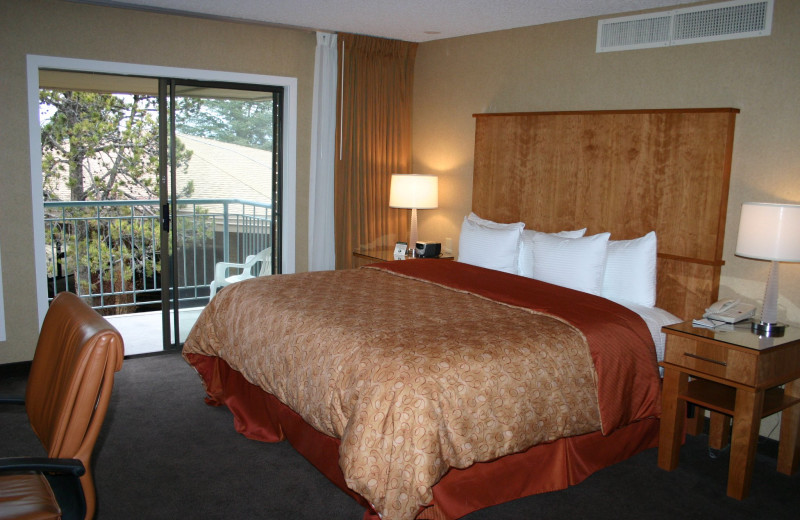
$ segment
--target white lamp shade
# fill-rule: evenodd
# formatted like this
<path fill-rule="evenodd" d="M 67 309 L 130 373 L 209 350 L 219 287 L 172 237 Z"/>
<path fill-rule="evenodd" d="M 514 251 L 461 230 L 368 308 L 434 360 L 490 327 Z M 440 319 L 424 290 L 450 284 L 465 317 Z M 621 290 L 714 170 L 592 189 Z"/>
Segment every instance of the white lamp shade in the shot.
<path fill-rule="evenodd" d="M 408 174 L 392 174 L 391 181 L 389 206 L 395 208 L 420 209 L 434 209 L 438 207 L 438 177 L 434 175 Z"/>
<path fill-rule="evenodd" d="M 742 209 L 736 251 L 736 255 L 757 259 L 786 262 L 800 262 L 800 205 L 795 205 L 760 203 L 744 203 Z"/>

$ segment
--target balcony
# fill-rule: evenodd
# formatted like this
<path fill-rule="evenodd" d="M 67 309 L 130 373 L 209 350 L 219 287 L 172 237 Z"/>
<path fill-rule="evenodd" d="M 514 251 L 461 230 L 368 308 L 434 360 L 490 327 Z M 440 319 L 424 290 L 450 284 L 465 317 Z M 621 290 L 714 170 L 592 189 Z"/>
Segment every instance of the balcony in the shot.
<path fill-rule="evenodd" d="M 161 350 L 161 279 L 162 261 L 167 265 L 168 255 L 161 252 L 161 226 L 158 200 L 45 202 L 45 235 L 49 299 L 62 290 L 76 293 L 119 328 L 126 343 L 126 355 L 143 352 L 141 345 L 155 342 L 154 349 Z M 214 265 L 221 261 L 241 263 L 249 256 L 270 246 L 272 239 L 272 204 L 238 199 L 182 199 L 177 202 L 177 215 L 171 225 L 170 250 L 174 259 L 170 297 L 178 296 L 179 306 L 181 341 L 185 338 L 196 315 L 209 302 L 209 287 L 214 278 Z"/>

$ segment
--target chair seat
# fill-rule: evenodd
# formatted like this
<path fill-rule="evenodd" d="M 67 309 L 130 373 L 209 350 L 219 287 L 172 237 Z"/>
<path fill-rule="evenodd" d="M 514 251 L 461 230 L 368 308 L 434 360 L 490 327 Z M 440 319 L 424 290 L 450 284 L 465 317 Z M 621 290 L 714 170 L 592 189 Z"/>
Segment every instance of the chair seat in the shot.
<path fill-rule="evenodd" d="M 57 519 L 61 518 L 61 511 L 46 479 L 42 474 L 34 472 L 27 472 L 19 474 L 0 476 L 0 520 L 9 519 L 42 520 Z"/>

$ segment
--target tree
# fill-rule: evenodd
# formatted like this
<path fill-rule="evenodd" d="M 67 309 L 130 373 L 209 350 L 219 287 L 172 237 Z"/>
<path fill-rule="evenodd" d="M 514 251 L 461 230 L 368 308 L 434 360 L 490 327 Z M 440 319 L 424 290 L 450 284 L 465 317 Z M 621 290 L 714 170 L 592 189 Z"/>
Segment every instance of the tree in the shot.
<path fill-rule="evenodd" d="M 183 97 L 178 99 L 176 114 L 176 126 L 181 133 L 269 151 L 273 149 L 273 100 L 248 100 Z"/>
<path fill-rule="evenodd" d="M 158 179 L 158 122 L 152 114 L 157 110 L 157 99 L 149 96 L 126 96 L 85 92 L 46 90 L 40 90 L 40 110 L 50 114 L 41 126 L 44 196 L 46 200 L 70 200 L 76 201 L 159 198 L 156 190 Z M 191 153 L 179 142 L 177 148 L 178 168 L 187 168 Z M 192 190 L 190 186 L 178 196 L 188 196 Z M 69 190 L 69 198 L 65 199 L 65 185 Z"/>
<path fill-rule="evenodd" d="M 154 116 L 157 106 L 157 98 L 135 95 L 129 96 L 43 89 L 40 93 L 40 111 L 44 116 L 41 127 L 43 178 L 43 193 L 45 200 L 91 201 L 157 199 L 159 156 L 158 122 Z M 79 276 L 81 293 L 88 293 L 90 289 L 117 292 L 124 292 L 135 271 L 147 276 L 160 268 L 157 251 L 158 229 L 147 228 L 143 219 L 135 219 L 130 206 L 109 206 L 95 208 L 71 207 L 49 217 L 57 217 L 46 235 L 48 251 L 55 251 L 55 264 L 62 263 Z M 191 153 L 179 142 L 176 157 L 179 168 L 187 168 Z M 141 206 L 139 211 L 155 219 L 159 206 Z M 193 189 L 190 182 L 178 196 L 189 197 Z M 54 265 L 50 274 L 55 277 L 62 266 Z"/>

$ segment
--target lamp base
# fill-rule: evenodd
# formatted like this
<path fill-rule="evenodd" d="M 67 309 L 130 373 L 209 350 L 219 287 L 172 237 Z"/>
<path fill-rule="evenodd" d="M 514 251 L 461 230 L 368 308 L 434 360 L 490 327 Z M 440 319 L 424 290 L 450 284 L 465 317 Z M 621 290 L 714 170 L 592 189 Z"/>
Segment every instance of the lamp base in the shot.
<path fill-rule="evenodd" d="M 751 326 L 752 332 L 761 336 L 774 337 L 783 337 L 787 325 L 779 323 L 753 322 Z"/>

